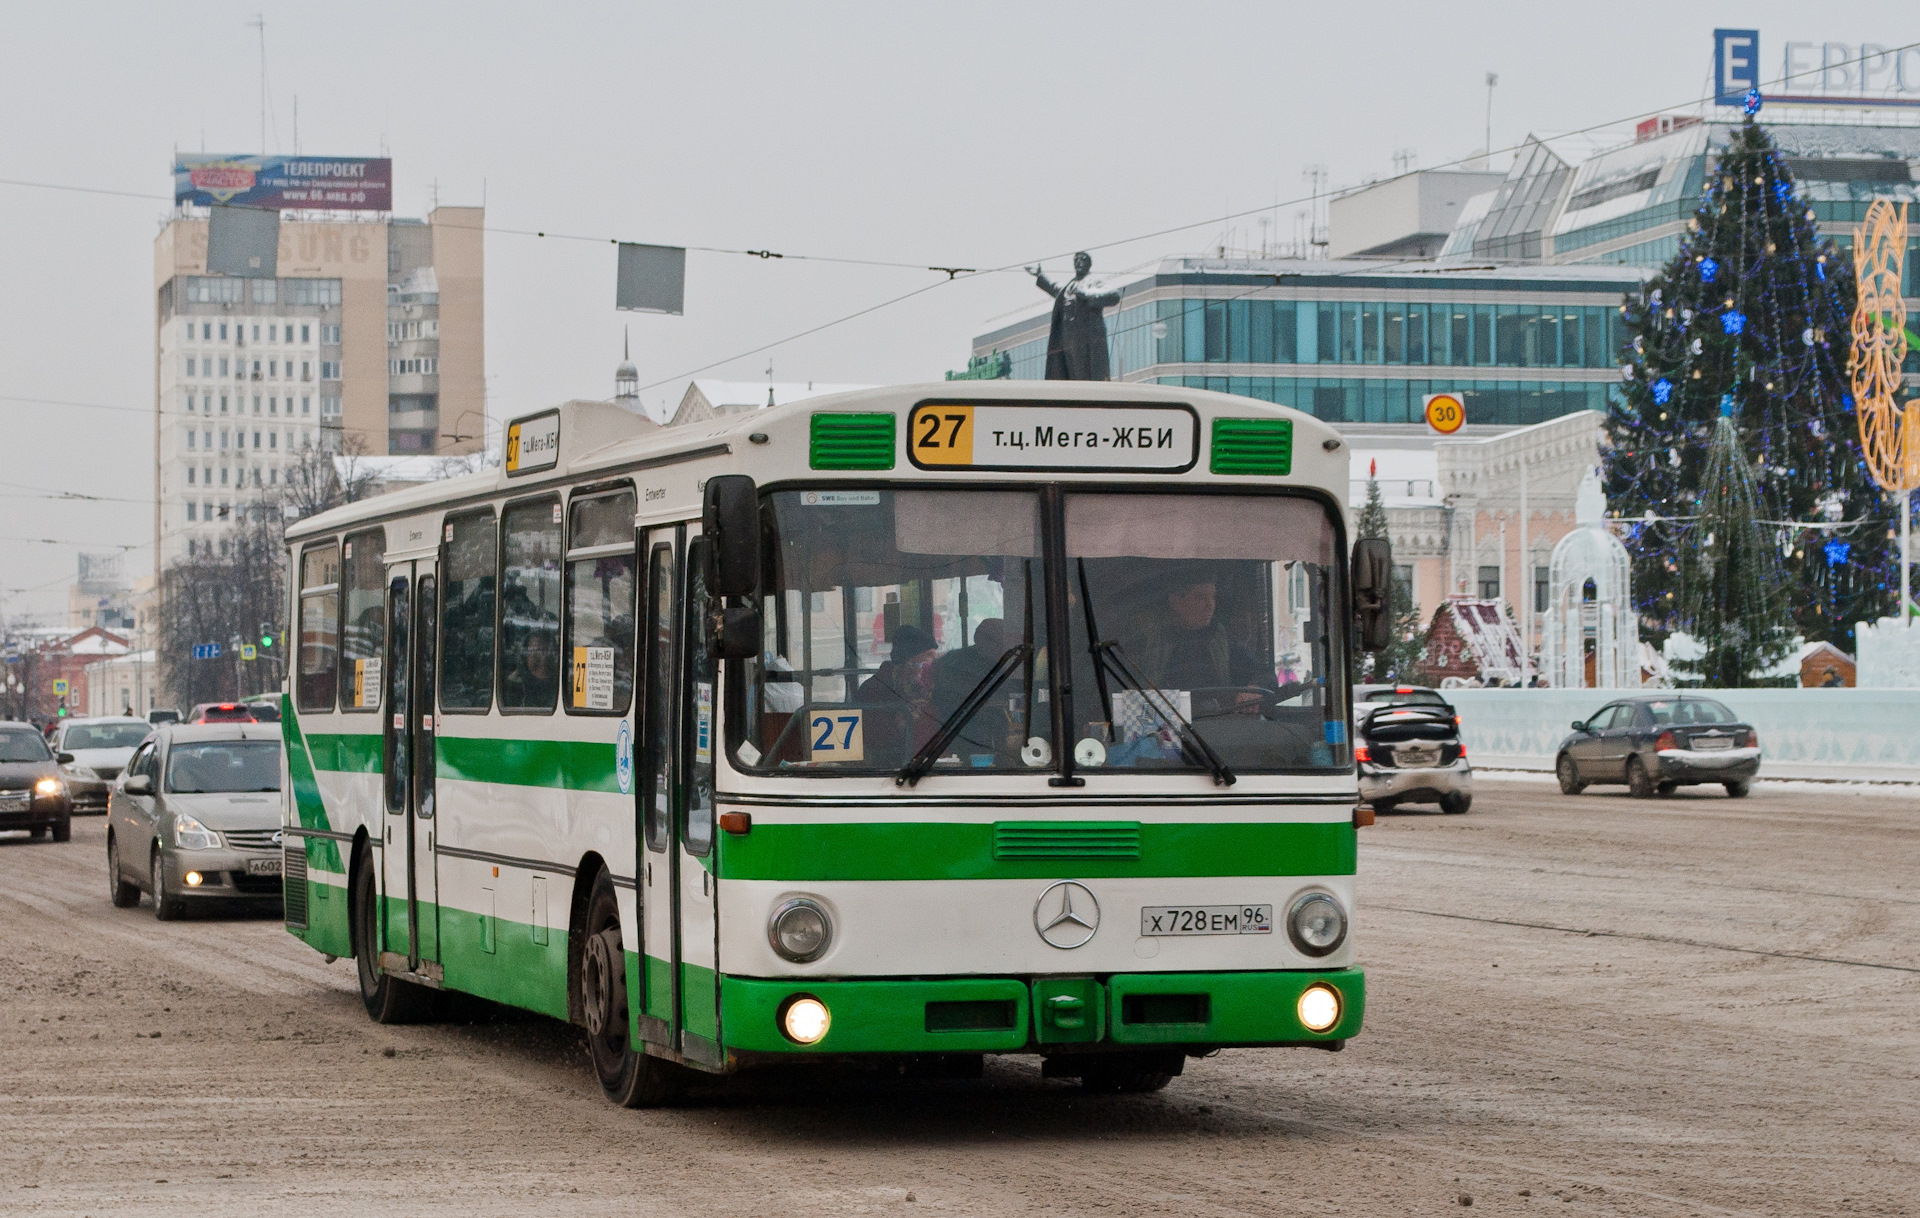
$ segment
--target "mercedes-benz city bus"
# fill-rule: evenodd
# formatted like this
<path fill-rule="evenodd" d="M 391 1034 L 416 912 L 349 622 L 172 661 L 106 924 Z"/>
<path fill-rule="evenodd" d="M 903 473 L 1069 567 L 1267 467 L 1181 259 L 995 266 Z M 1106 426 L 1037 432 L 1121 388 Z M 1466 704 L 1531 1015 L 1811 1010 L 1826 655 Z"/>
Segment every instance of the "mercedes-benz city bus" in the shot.
<path fill-rule="evenodd" d="M 1347 694 L 1353 645 L 1383 646 L 1390 561 L 1383 540 L 1349 541 L 1347 452 L 1334 430 L 1305 414 L 1241 397 L 1135 384 L 1051 382 L 899 387 L 841 394 L 668 428 L 613 403 L 578 403 L 511 421 L 501 467 L 359 501 L 290 527 L 290 607 L 299 649 L 286 698 L 285 906 L 288 929 L 322 953 L 355 957 L 366 1010 L 383 1023 L 424 1018 L 436 990 L 461 991 L 582 1025 L 603 1091 L 620 1104 L 663 1103 L 693 1076 L 806 1059 L 910 1062 L 966 1072 L 990 1053 L 1041 1054 L 1045 1073 L 1116 1091 L 1162 1087 L 1187 1058 L 1234 1046 L 1340 1046 L 1360 1029 L 1366 991 L 1353 952 L 1356 791 Z"/>

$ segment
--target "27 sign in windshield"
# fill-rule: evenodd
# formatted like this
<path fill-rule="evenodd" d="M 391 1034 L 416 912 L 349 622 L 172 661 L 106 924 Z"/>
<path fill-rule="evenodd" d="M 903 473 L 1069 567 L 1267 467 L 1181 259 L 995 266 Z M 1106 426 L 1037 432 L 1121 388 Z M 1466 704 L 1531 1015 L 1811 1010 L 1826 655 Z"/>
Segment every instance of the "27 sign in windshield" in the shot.
<path fill-rule="evenodd" d="M 1042 402 L 995 404 L 923 402 L 909 416 L 908 455 L 917 467 L 933 469 L 1120 471 L 1180 472 L 1192 467 L 1197 457 L 1199 427 L 1193 410 L 1182 406 L 1073 406 Z"/>

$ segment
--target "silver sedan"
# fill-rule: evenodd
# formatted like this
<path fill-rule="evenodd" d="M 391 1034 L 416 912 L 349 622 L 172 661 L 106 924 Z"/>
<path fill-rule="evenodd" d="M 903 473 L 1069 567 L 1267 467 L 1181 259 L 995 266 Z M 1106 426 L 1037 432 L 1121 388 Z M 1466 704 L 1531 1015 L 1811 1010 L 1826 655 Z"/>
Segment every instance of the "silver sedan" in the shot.
<path fill-rule="evenodd" d="M 190 902 L 221 899 L 278 902 L 281 898 L 280 800 L 281 734 L 278 724 L 163 725 L 137 749 L 112 793 L 109 806 L 108 843 L 109 889 L 115 906 L 135 907 L 144 891 L 152 896 L 155 915 L 163 921 L 179 917 Z"/>

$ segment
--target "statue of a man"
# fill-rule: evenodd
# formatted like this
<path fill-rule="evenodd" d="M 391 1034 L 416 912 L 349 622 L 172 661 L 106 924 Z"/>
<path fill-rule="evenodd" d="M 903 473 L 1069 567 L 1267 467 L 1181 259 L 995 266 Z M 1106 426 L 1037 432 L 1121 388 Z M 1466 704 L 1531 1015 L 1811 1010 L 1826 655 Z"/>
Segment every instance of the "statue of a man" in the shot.
<path fill-rule="evenodd" d="M 1119 292 L 1089 293 L 1084 282 L 1091 268 L 1091 258 L 1085 251 L 1074 255 L 1075 276 L 1068 284 L 1055 286 L 1037 266 L 1027 268 L 1039 288 L 1054 297 L 1044 379 L 1105 381 L 1111 378 L 1103 310 L 1120 302 Z"/>

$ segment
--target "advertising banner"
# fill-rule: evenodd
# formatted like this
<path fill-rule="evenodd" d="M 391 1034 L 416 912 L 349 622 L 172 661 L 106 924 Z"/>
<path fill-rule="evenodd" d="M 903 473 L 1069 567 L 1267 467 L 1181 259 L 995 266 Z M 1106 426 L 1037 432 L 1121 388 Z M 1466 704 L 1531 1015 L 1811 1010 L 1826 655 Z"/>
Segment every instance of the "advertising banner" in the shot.
<path fill-rule="evenodd" d="M 185 153 L 177 154 L 173 168 L 176 202 L 205 206 L 217 204 L 263 208 L 390 211 L 392 207 L 391 158 L 276 156 Z"/>

